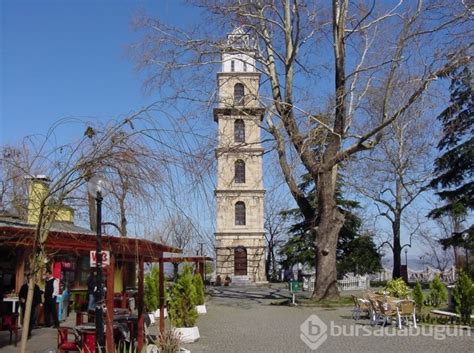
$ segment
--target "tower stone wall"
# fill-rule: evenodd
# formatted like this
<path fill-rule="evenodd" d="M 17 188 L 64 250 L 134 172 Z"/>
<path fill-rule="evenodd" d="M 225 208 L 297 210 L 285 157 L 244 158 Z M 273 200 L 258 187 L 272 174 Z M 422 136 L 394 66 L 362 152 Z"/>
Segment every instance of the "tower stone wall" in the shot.
<path fill-rule="evenodd" d="M 217 274 L 223 279 L 228 276 L 232 278 L 254 283 L 266 281 L 265 272 L 264 204 L 264 195 L 262 163 L 263 149 L 261 145 L 260 126 L 264 111 L 259 103 L 258 96 L 260 75 L 255 68 L 255 61 L 252 56 L 253 51 L 246 35 L 238 29 L 228 36 L 228 46 L 222 56 L 222 71 L 217 74 L 219 97 L 218 105 L 214 110 L 214 119 L 218 124 L 219 139 L 216 151 L 217 165 L 217 186 L 215 192 L 217 207 L 216 236 Z M 243 177 L 237 170 L 237 163 L 244 164 Z"/>

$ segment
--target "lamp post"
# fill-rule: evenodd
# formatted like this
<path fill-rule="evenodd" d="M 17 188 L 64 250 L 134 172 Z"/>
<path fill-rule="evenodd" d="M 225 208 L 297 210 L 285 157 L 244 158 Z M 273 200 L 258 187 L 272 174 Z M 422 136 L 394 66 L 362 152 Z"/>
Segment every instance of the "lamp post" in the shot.
<path fill-rule="evenodd" d="M 96 335 L 96 353 L 105 352 L 103 313 L 103 289 L 102 266 L 102 233 L 101 229 L 102 219 L 102 201 L 103 199 L 102 194 L 104 181 L 97 177 L 92 177 L 88 183 L 88 188 L 89 194 L 95 198 L 96 202 L 96 264 L 97 280 L 96 303 L 95 313 Z"/>
<path fill-rule="evenodd" d="M 469 234 L 468 232 L 464 232 L 462 235 L 464 241 L 465 259 L 465 272 L 468 273 L 469 273 L 469 255 L 468 246 Z"/>
<path fill-rule="evenodd" d="M 408 267 L 407 256 L 408 250 L 406 247 L 404 251 L 405 253 L 405 262 L 407 270 L 408 272 Z"/>

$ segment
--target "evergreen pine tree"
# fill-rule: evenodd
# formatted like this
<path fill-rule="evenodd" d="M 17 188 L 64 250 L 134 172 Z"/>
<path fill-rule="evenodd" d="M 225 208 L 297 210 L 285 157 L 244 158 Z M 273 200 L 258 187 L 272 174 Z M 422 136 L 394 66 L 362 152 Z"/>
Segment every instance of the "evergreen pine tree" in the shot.
<path fill-rule="evenodd" d="M 443 153 L 435 162 L 435 172 L 436 176 L 429 185 L 438 190 L 437 194 L 445 203 L 441 206 L 431 211 L 429 215 L 434 218 L 447 214 L 458 219 L 464 218 L 474 207 L 474 107 L 474 94 L 472 86 L 472 74 L 469 66 L 456 71 L 450 86 L 451 95 L 450 104 L 438 117 L 443 126 L 443 135 L 437 147 Z M 458 233 L 453 233 L 451 237 L 445 239 L 441 242 L 445 247 L 452 246 L 462 246 L 472 251 L 474 247 L 474 228 L 471 224 L 466 232 Z M 467 234 L 467 239 L 463 238 L 463 234 Z"/>
<path fill-rule="evenodd" d="M 341 180 L 339 180 L 337 194 L 337 202 L 341 212 L 345 214 L 345 220 L 342 228 L 339 233 L 336 256 L 337 262 L 337 270 L 339 276 L 349 272 L 355 272 L 359 274 L 371 273 L 375 272 L 381 268 L 381 257 L 371 236 L 367 234 L 361 234 L 360 229 L 362 225 L 361 219 L 355 214 L 355 210 L 359 207 L 359 203 L 355 201 L 344 198 L 341 191 Z M 307 231 L 310 226 L 304 222 L 298 221 L 289 230 L 290 236 L 286 243 L 281 248 L 280 253 L 284 258 L 282 262 L 283 267 L 288 268 L 298 263 L 314 265 L 315 259 L 314 240 Z M 303 176 L 304 182 L 300 185 L 304 189 L 309 189 L 308 194 L 313 204 L 317 205 L 316 195 L 316 191 L 313 183 Z M 300 220 L 302 216 L 299 209 L 286 211 L 285 210 L 284 215 Z"/>
<path fill-rule="evenodd" d="M 171 297 L 169 304 L 169 313 L 171 322 L 174 327 L 193 327 L 197 319 L 198 315 L 195 305 L 196 301 L 196 289 L 193 283 L 193 275 L 190 267 L 186 266 L 182 274 L 178 278 L 173 287 Z"/>

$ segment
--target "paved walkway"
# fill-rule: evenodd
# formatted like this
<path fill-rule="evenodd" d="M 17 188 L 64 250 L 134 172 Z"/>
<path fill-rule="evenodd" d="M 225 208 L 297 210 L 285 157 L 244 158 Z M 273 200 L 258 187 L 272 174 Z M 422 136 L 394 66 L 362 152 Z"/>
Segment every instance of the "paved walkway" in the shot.
<path fill-rule="evenodd" d="M 32 331 L 32 337 L 28 340 L 27 349 L 27 353 L 55 353 L 57 345 L 57 329 L 51 328 L 40 328 Z M 9 333 L 4 331 L 0 331 L 0 353 L 16 353 L 20 351 L 21 329 L 19 333 L 17 346 L 12 345 L 8 345 L 9 337 Z"/>
<path fill-rule="evenodd" d="M 251 353 L 329 352 L 333 353 L 346 352 L 368 353 L 405 352 L 409 353 L 420 352 L 450 352 L 454 353 L 473 352 L 474 342 L 474 332 L 464 330 L 460 332 L 464 337 L 445 337 L 445 333 L 438 326 L 437 337 L 433 337 L 435 332 L 426 331 L 411 331 L 412 335 L 419 333 L 419 337 L 409 336 L 410 332 L 407 328 L 399 330 L 394 327 L 386 328 L 384 332 L 379 328 L 372 328 L 366 319 L 362 319 L 357 322 L 351 318 L 350 307 L 344 307 L 335 309 L 323 308 L 277 306 L 270 303 L 291 296 L 286 289 L 250 288 L 236 288 L 221 287 L 215 291 L 207 305 L 208 313 L 199 317 L 198 322 L 201 337 L 200 341 L 186 346 L 193 353 Z M 313 314 L 317 315 L 327 327 L 327 339 L 322 338 L 318 341 L 317 333 L 325 334 L 314 318 L 312 326 L 306 325 L 312 332 L 308 335 L 311 342 L 321 342 L 320 347 L 312 351 L 301 339 L 300 326 Z M 447 332 L 452 335 L 455 331 Z"/>
<path fill-rule="evenodd" d="M 405 328 L 401 330 L 391 327 L 383 331 L 379 328 L 372 328 L 366 319 L 362 319 L 357 322 L 351 319 L 350 307 L 342 307 L 338 309 L 282 306 L 270 304 L 291 297 L 285 288 L 255 288 L 221 287 L 213 290 L 213 294 L 207 305 L 208 313 L 199 317 L 198 324 L 201 336 L 200 341 L 186 346 L 192 353 L 276 353 L 322 352 L 339 353 L 345 352 L 364 353 L 415 353 L 427 352 L 431 353 L 444 352 L 455 353 L 472 352 L 474 345 L 474 332 L 464 330 L 459 332 L 447 331 L 438 325 L 435 332 L 430 332 L 425 325 L 423 331 L 418 331 L 419 336 L 415 337 L 416 331 L 411 332 Z M 56 346 L 56 330 L 47 328 L 35 330 L 28 344 L 28 352 L 34 353 L 55 352 L 46 350 Z M 301 325 L 314 313 L 324 324 L 319 324 L 314 316 L 311 325 L 307 324 L 303 327 L 312 331 L 307 335 L 309 342 L 321 342 L 320 346 L 315 350 L 311 350 L 301 339 Z M 0 332 L 0 353 L 17 353 L 20 348 L 8 345 L 7 332 Z M 73 314 L 64 325 L 73 325 Z M 454 333 L 462 334 L 461 337 L 453 337 Z M 328 326 L 325 332 L 321 325 Z M 329 336 L 324 341 L 324 332 Z"/>

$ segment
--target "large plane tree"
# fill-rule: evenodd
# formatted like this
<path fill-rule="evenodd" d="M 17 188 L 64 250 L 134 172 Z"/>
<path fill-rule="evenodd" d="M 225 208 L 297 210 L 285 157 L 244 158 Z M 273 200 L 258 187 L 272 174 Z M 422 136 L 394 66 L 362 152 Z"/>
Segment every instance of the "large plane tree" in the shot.
<path fill-rule="evenodd" d="M 260 101 L 267 111 L 262 126 L 265 131 L 266 146 L 277 164 L 293 198 L 310 228 L 315 250 L 316 284 L 313 296 L 317 300 L 339 297 L 336 281 L 336 251 L 339 233 L 344 221 L 344 215 L 337 206 L 335 191 L 338 169 L 355 155 L 376 147 L 387 128 L 425 95 L 434 81 L 449 74 L 471 59 L 467 56 L 469 9 L 460 1 L 401 1 L 395 2 L 334 0 L 330 1 L 270 0 L 197 0 L 191 2 L 198 7 L 192 23 L 172 26 L 166 19 L 143 17 L 136 22 L 144 35 L 133 51 L 138 67 L 147 73 L 146 86 L 181 102 L 185 102 L 197 108 L 200 103 L 210 105 L 220 54 L 228 45 L 224 35 L 239 26 L 254 42 L 254 53 L 261 76 Z M 318 203 L 315 209 L 306 192 L 299 187 L 299 176 L 308 172 L 316 187 Z"/>

